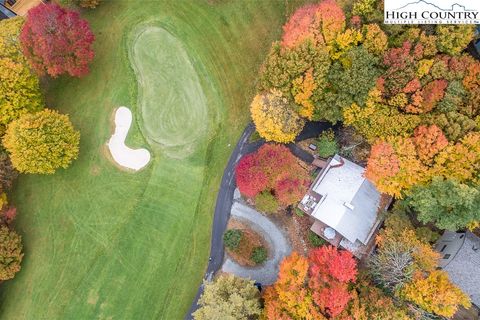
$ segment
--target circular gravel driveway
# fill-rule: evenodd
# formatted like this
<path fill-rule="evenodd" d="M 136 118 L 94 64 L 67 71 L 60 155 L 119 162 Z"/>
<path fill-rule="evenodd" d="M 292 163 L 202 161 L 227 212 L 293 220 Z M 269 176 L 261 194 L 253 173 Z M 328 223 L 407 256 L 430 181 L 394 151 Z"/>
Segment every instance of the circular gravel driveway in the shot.
<path fill-rule="evenodd" d="M 231 273 L 244 278 L 249 278 L 265 285 L 272 284 L 276 281 L 279 269 L 279 265 L 282 259 L 291 254 L 291 248 L 285 235 L 275 224 L 262 214 L 242 203 L 238 201 L 234 201 L 231 211 L 231 216 L 236 219 L 250 226 L 256 232 L 264 237 L 267 242 L 270 249 L 270 255 L 268 260 L 260 266 L 256 267 L 245 267 L 240 265 L 232 260 L 227 256 L 222 267 L 223 272 Z"/>

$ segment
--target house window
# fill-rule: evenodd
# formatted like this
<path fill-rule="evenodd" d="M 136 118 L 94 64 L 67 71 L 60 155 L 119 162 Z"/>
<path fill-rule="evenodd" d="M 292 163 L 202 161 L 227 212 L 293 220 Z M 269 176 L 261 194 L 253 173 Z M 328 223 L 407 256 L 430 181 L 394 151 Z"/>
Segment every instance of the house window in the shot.
<path fill-rule="evenodd" d="M 452 254 L 448 254 L 444 255 L 443 259 L 449 259 L 451 255 Z"/>
<path fill-rule="evenodd" d="M 440 252 L 443 252 L 447 246 L 448 245 L 443 245 L 442 250 L 441 248 Z"/>

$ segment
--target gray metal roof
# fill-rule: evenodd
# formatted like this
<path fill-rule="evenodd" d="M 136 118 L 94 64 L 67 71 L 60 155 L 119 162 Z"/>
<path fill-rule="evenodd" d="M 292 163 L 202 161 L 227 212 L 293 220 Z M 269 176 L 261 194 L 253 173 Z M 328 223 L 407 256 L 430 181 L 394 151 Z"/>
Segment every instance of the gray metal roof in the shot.
<path fill-rule="evenodd" d="M 463 244 L 455 255 L 443 269 L 448 272 L 451 280 L 465 292 L 470 296 L 472 301 L 475 305 L 480 306 L 480 238 L 476 236 L 471 232 L 467 232 Z M 442 239 L 444 239 L 451 234 L 447 232 L 438 243 L 442 243 Z"/>
<path fill-rule="evenodd" d="M 380 203 L 381 194 L 376 189 L 363 175 L 364 168 L 336 154 L 311 189 L 323 197 L 313 210 L 313 216 L 324 223 L 333 228 L 352 243 L 359 241 L 366 245 L 371 235 L 371 231 L 377 220 L 378 207 Z"/>

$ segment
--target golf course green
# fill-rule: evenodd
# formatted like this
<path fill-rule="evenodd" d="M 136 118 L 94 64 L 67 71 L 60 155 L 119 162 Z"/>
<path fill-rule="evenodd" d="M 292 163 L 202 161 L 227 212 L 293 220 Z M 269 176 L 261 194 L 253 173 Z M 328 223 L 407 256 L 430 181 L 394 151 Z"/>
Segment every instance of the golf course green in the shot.
<path fill-rule="evenodd" d="M 96 35 L 95 49 L 96 56 L 89 75 L 81 79 L 61 77 L 45 84 L 47 105 L 68 114 L 81 133 L 80 157 L 69 168 L 48 176 L 21 175 L 11 196 L 18 209 L 16 228 L 23 236 L 25 256 L 21 270 L 13 280 L 1 284 L 0 291 L 0 319 L 183 319 L 201 282 L 208 259 L 213 208 L 224 167 L 248 119 L 248 107 L 254 93 L 257 71 L 273 40 L 278 38 L 285 17 L 301 4 L 294 1 L 263 0 L 215 1 L 158 0 L 150 1 L 117 0 L 103 1 L 97 9 L 81 11 Z M 112 162 L 105 144 L 113 132 L 113 112 L 118 106 L 128 106 L 133 112 L 133 123 L 126 142 L 131 148 L 148 148 L 152 155 L 150 163 L 138 173 L 122 170 Z"/>

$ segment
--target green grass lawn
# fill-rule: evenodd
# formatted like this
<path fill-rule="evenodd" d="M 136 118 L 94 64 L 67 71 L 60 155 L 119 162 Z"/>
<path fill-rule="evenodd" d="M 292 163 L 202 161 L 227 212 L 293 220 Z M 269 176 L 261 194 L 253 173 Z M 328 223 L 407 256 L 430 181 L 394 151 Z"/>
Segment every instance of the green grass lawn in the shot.
<path fill-rule="evenodd" d="M 208 258 L 212 217 L 215 199 L 224 166 L 248 118 L 248 105 L 255 91 L 255 82 L 258 69 L 272 41 L 279 37 L 285 17 L 297 4 L 291 1 L 269 0 L 217 1 L 134 1 L 106 0 L 99 8 L 84 13 L 96 35 L 96 57 L 90 75 L 82 79 L 58 79 L 48 83 L 47 104 L 68 114 L 82 135 L 80 157 L 68 170 L 62 170 L 51 176 L 21 176 L 11 200 L 17 205 L 19 214 L 16 225 L 24 240 L 25 254 L 22 270 L 15 279 L 2 284 L 0 295 L 0 319 L 182 319 L 190 304 L 201 281 Z M 105 144 L 112 132 L 113 110 L 122 105 L 132 108 L 136 121 L 127 141 L 132 148 L 147 147 L 152 151 L 153 159 L 146 169 L 138 173 L 121 172 L 109 159 Z M 205 109 L 198 117 L 184 116 L 188 123 L 178 121 L 179 113 L 189 113 L 176 99 L 169 100 L 165 91 L 168 84 L 178 87 L 177 95 L 190 94 L 192 87 L 199 92 L 189 103 L 202 103 Z M 175 65 L 169 66 L 166 60 L 173 52 L 155 54 L 161 47 L 162 40 L 186 54 L 192 66 L 178 69 L 179 78 L 185 76 L 186 90 L 176 78 Z M 148 51 L 149 41 L 139 42 L 139 61 L 133 57 L 136 29 L 141 25 L 155 26 L 167 31 Z M 208 129 L 192 140 L 180 131 L 181 126 L 191 130 L 201 127 Z M 152 73 L 142 80 L 140 90 L 137 85 L 138 71 L 143 68 L 143 74 L 153 72 L 167 78 L 160 80 Z M 144 92 L 146 85 L 158 86 L 158 92 Z M 150 57 L 152 61 L 146 66 L 137 65 Z M 172 139 L 177 142 L 172 146 L 165 146 Z M 163 116 L 157 117 L 165 108 L 169 109 Z M 161 73 L 166 66 L 174 69 Z M 198 102 L 198 94 L 205 100 Z"/>

